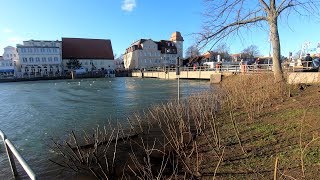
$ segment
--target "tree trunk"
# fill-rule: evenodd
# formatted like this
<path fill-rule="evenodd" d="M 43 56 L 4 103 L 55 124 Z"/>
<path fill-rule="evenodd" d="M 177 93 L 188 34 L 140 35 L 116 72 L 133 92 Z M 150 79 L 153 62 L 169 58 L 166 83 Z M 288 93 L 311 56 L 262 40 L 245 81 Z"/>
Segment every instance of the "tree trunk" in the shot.
<path fill-rule="evenodd" d="M 271 38 L 273 53 L 272 59 L 273 57 L 273 68 L 275 80 L 277 82 L 284 81 L 284 79 L 281 64 L 281 59 L 280 44 L 280 40 L 278 31 L 277 16 L 274 16 L 270 17 L 270 15 L 268 21 L 270 28 Z"/>

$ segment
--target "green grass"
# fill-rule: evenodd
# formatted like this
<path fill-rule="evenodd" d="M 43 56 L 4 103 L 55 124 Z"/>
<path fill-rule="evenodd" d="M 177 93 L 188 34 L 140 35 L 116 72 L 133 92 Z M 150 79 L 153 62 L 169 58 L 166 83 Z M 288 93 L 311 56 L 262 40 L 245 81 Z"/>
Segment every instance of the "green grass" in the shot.
<path fill-rule="evenodd" d="M 320 165 L 320 147 L 313 147 L 311 148 L 306 152 L 305 157 L 306 164 L 316 164 Z"/>

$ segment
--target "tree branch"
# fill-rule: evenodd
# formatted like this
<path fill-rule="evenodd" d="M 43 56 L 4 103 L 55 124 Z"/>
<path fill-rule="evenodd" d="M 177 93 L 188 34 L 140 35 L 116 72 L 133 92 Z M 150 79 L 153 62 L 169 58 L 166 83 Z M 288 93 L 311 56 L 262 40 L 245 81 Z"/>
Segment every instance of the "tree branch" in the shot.
<path fill-rule="evenodd" d="M 247 24 L 254 23 L 265 20 L 267 20 L 266 17 L 262 16 L 257 16 L 259 17 L 255 17 L 250 19 L 239 21 L 234 22 L 227 25 L 219 29 L 219 30 L 212 34 L 206 37 L 205 35 L 204 39 L 210 39 L 216 36 L 226 30 L 230 28 L 235 26 L 239 26 Z"/>
<path fill-rule="evenodd" d="M 277 12 L 278 16 L 286 9 L 292 7 L 296 5 L 293 4 L 286 4 L 288 5 L 281 7 L 283 8 L 278 9 Z"/>
<path fill-rule="evenodd" d="M 262 4 L 262 5 L 266 12 L 269 12 L 270 10 L 270 9 L 264 0 L 259 0 L 260 4 Z"/>

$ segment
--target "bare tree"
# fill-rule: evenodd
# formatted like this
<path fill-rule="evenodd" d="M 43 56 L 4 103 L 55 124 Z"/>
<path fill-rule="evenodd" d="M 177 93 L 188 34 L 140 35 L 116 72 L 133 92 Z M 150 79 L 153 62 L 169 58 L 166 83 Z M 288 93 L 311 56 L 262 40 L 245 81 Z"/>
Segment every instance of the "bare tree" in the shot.
<path fill-rule="evenodd" d="M 197 46 L 191 45 L 191 46 L 187 48 L 185 53 L 185 57 L 195 57 L 200 55 L 199 48 L 198 50 Z"/>
<path fill-rule="evenodd" d="M 230 49 L 227 45 L 226 43 L 221 43 L 219 44 L 218 44 L 216 48 L 215 47 L 214 52 L 216 52 L 220 54 L 223 59 L 230 59 L 230 53 L 229 55 Z"/>
<path fill-rule="evenodd" d="M 246 48 L 242 50 L 242 53 L 247 55 L 251 58 L 261 55 L 260 54 L 258 47 L 255 45 L 251 45 Z"/>
<path fill-rule="evenodd" d="M 278 18 L 286 12 L 288 16 L 290 12 L 303 13 L 309 13 L 314 12 L 314 9 L 318 7 L 319 2 L 316 0 L 248 0 L 205 0 L 206 6 L 210 9 L 206 14 L 207 18 L 207 22 L 205 22 L 204 31 L 200 35 L 199 44 L 205 46 L 213 42 L 214 44 L 231 34 L 238 33 L 240 28 L 244 27 L 249 28 L 252 26 L 256 26 L 263 27 L 268 24 L 270 35 L 270 39 L 272 44 L 273 54 L 274 76 L 276 81 L 283 81 L 283 74 L 280 62 L 281 55 L 280 54 L 280 41 L 278 29 Z"/>

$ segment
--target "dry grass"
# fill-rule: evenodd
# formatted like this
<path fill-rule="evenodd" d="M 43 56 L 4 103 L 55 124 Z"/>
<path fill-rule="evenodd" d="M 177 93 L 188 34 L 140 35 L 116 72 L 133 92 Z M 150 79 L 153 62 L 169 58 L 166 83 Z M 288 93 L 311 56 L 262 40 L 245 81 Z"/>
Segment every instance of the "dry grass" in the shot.
<path fill-rule="evenodd" d="M 261 179 L 266 178 L 295 179 L 315 177 L 313 173 L 319 166 L 320 161 L 315 159 L 320 153 L 316 148 L 319 143 L 319 136 L 315 134 L 318 128 L 310 128 L 309 123 L 315 123 L 306 111 L 300 114 L 299 107 L 291 104 L 292 98 L 300 97 L 299 89 L 282 84 L 275 84 L 271 75 L 261 74 L 260 75 L 236 76 L 224 80 L 222 84 L 213 92 L 209 92 L 190 97 L 180 102 L 170 102 L 150 108 L 142 114 L 130 117 L 128 123 L 130 128 L 124 129 L 119 123 L 114 127 L 109 124 L 108 127 L 96 128 L 92 134 L 86 133 L 78 135 L 71 133 L 70 139 L 61 142 L 55 141 L 54 149 L 62 156 L 61 160 L 52 160 L 60 165 L 79 173 L 91 174 L 94 178 L 105 179 L 208 179 L 250 178 Z M 320 107 L 311 102 L 307 109 L 314 108 Z M 293 106 L 292 112 L 285 108 Z M 292 133 L 292 130 L 298 130 L 298 133 Z M 288 160 L 292 164 L 285 164 Z"/>

